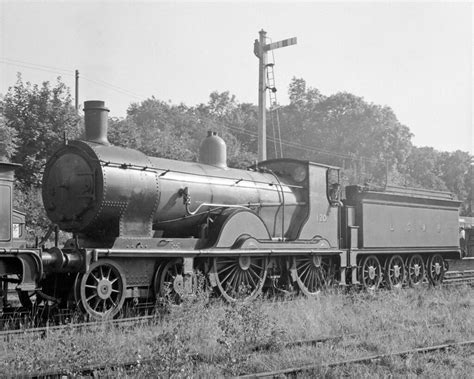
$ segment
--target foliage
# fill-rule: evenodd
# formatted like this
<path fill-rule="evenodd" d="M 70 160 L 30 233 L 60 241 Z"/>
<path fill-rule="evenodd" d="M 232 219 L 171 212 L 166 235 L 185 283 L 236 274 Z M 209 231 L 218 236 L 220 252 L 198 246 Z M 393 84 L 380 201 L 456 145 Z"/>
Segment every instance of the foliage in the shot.
<path fill-rule="evenodd" d="M 284 330 L 279 327 L 276 319 L 264 311 L 261 302 L 236 302 L 226 307 L 224 317 L 218 321 L 218 325 L 223 335 L 216 340 L 222 347 L 227 360 L 235 364 L 253 350 L 264 347 L 268 350 L 278 350 L 285 336 Z M 233 376 L 238 373 L 232 372 Z"/>
<path fill-rule="evenodd" d="M 4 160 L 6 161 L 10 161 L 12 156 L 16 153 L 18 140 L 17 137 L 18 133 L 15 129 L 7 125 L 6 121 L 4 116 L 0 114 L 0 161 Z"/>
<path fill-rule="evenodd" d="M 20 184 L 15 187 L 14 209 L 20 209 L 25 213 L 27 229 L 27 241 L 32 243 L 35 238 L 43 236 L 46 232 L 49 222 L 43 206 L 41 194 L 41 189 L 33 186 L 29 187 Z"/>
<path fill-rule="evenodd" d="M 109 140 L 115 144 L 140 150 L 146 154 L 153 156 L 186 161 L 198 161 L 199 146 L 209 130 L 216 131 L 223 137 L 227 145 L 228 165 L 232 167 L 246 167 L 254 158 L 232 133 L 229 128 L 238 129 L 246 120 L 242 121 L 243 115 L 240 107 L 236 105 L 234 97 L 225 92 L 221 94 L 215 92 L 211 94 L 209 104 L 201 104 L 195 107 L 188 107 L 183 104 L 174 105 L 158 100 L 153 97 L 142 102 L 132 104 L 127 111 L 127 116 L 125 120 L 115 119 L 111 120 Z"/>
<path fill-rule="evenodd" d="M 463 214 L 469 214 L 468 204 L 473 192 L 473 185 L 469 170 L 470 154 L 460 151 L 452 153 L 440 152 L 428 147 L 414 147 L 411 141 L 412 135 L 408 127 L 400 123 L 390 107 L 369 103 L 359 96 L 345 92 L 327 96 L 307 85 L 304 79 L 293 78 L 288 89 L 290 104 L 278 109 L 284 157 L 303 159 L 342 167 L 344 185 L 370 182 L 378 185 L 393 184 L 452 191 L 463 202 Z M 186 161 L 199 161 L 199 145 L 209 130 L 217 131 L 227 144 L 228 162 L 229 167 L 245 168 L 255 162 L 257 150 L 257 108 L 254 104 L 239 103 L 229 91 L 220 92 L 213 91 L 207 103 L 194 106 L 176 105 L 152 97 L 139 103 L 132 103 L 128 109 L 126 118 L 113 118 L 109 120 L 109 141 L 114 144 L 139 150 L 148 155 Z M 0 102 L 2 113 L 0 120 L 0 154 L 24 166 L 17 171 L 21 189 L 26 191 L 32 186 L 39 186 L 45 161 L 61 143 L 64 131 L 71 139 L 79 136 L 78 118 L 72 106 L 69 90 L 60 80 L 52 87 L 47 81 L 40 86 L 22 82 L 21 75 Z M 275 136 L 270 131 L 271 116 L 267 117 L 269 159 L 277 156 L 272 147 Z M 23 200 L 17 202 L 17 206 L 29 206 Z M 27 213 L 39 213 L 27 207 Z"/>
<path fill-rule="evenodd" d="M 121 324 L 101 323 L 79 328 L 52 328 L 40 335 L 18 333 L 9 337 L 9 342 L 0 346 L 0 370 L 4 377 L 19 376 L 39 376 L 59 370 L 79 376 L 81 368 L 135 362 L 133 374 L 124 369 L 97 371 L 96 375 L 108 377 L 126 376 L 141 377 L 225 377 L 309 365 L 321 364 L 459 341 L 468 341 L 473 339 L 473 322 L 474 291 L 470 286 L 432 288 L 423 286 L 416 289 L 406 289 L 402 291 L 388 291 L 337 293 L 324 292 L 314 299 L 297 298 L 292 301 L 257 301 L 232 305 L 216 302 L 209 304 L 195 304 L 187 308 L 177 307 L 169 315 L 157 318 L 151 323 Z M 373 364 L 350 365 L 350 374 L 354 377 L 413 377 L 417 373 L 427 377 L 472 377 L 472 348 L 465 346 L 459 351 L 449 350 L 436 358 L 441 360 L 433 362 L 432 357 L 424 354 L 406 355 L 404 359 Z M 330 368 L 322 366 L 311 377 L 347 377 L 348 366 Z M 331 336 L 339 337 L 315 344 L 286 345 L 287 342 L 308 340 Z M 264 348 L 267 341 L 275 341 L 268 350 Z M 257 351 L 255 344 L 263 348 Z"/>
<path fill-rule="evenodd" d="M 40 86 L 28 82 L 24 83 L 20 74 L 18 74 L 17 82 L 8 91 L 2 99 L 0 105 L 2 113 L 0 119 L 0 155 L 4 155 L 12 161 L 22 165 L 16 169 L 17 182 L 14 206 L 26 213 L 26 223 L 28 236 L 44 234 L 48 223 L 42 204 L 40 187 L 42 175 L 42 171 L 46 161 L 63 141 L 64 134 L 70 138 L 76 138 L 80 135 L 77 125 L 79 119 L 71 104 L 71 98 L 69 90 L 59 78 L 55 85 L 51 86 L 49 82 L 45 82 Z"/>
<path fill-rule="evenodd" d="M 405 169 L 401 171 L 405 178 L 405 185 L 452 192 L 459 200 L 463 201 L 461 212 L 462 215 L 467 215 L 469 210 L 469 201 L 472 197 L 474 191 L 472 173 L 470 166 L 471 156 L 467 153 L 458 150 L 452 153 L 446 152 L 440 152 L 430 147 L 413 147 L 411 153 L 407 158 L 406 162 Z"/>
<path fill-rule="evenodd" d="M 362 98 L 349 93 L 343 92 L 327 97 L 322 95 L 318 90 L 307 86 L 304 80 L 293 78 L 289 90 L 290 104 L 282 109 L 282 127 L 284 139 L 292 142 L 292 146 L 285 149 L 285 155 L 295 157 L 303 157 L 310 160 L 343 167 L 348 179 L 351 183 L 370 180 L 382 184 L 386 182 L 387 168 L 397 170 L 403 163 L 405 158 L 411 147 L 409 129 L 398 121 L 393 111 L 389 107 L 368 103 Z M 302 152 L 302 147 L 307 147 Z"/>
<path fill-rule="evenodd" d="M 42 169 L 46 161 L 62 142 L 64 133 L 70 138 L 75 138 L 79 136 L 77 128 L 78 118 L 71 104 L 71 98 L 69 90 L 59 78 L 55 86 L 51 87 L 50 82 L 45 82 L 40 86 L 28 82 L 24 83 L 19 73 L 16 84 L 9 88 L 2 102 L 2 111 L 8 127 L 15 130 L 18 140 L 18 147 L 16 153 L 12 155 L 13 162 L 21 162 L 22 166 L 16 173 L 18 180 L 27 187 L 40 185 Z"/>
<path fill-rule="evenodd" d="M 289 88 L 290 105 L 279 108 L 284 145 L 283 155 L 343 167 L 343 184 L 365 183 L 369 182 L 380 185 L 391 184 L 421 187 L 429 189 L 451 191 L 464 202 L 462 212 L 467 215 L 468 203 L 473 191 L 472 178 L 469 172 L 470 154 L 460 151 L 452 153 L 440 152 L 428 147 L 414 147 L 411 141 L 412 135 L 408 127 L 400 123 L 391 108 L 366 102 L 363 98 L 344 92 L 328 96 L 322 95 L 317 89 L 308 87 L 303 79 L 293 78 Z"/>

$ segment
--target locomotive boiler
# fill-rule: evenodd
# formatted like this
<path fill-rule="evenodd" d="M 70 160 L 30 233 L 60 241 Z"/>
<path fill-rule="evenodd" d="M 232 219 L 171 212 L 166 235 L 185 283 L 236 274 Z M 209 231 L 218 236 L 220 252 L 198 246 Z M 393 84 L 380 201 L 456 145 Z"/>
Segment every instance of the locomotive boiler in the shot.
<path fill-rule="evenodd" d="M 74 304 L 93 318 L 114 317 L 127 299 L 135 301 L 164 298 L 177 302 L 195 293 L 201 273 L 218 294 L 230 301 L 255 298 L 263 290 L 269 288 L 284 292 L 299 291 L 308 296 L 314 295 L 329 284 L 360 285 L 373 289 L 385 284 L 389 287 L 420 284 L 427 278 L 434 284 L 441 283 L 446 268 L 444 259 L 460 257 L 456 226 L 459 204 L 450 194 L 392 187 L 381 189 L 357 186 L 342 188 L 339 183 L 339 168 L 293 159 L 278 159 L 261 162 L 244 171 L 227 167 L 225 142 L 211 131 L 201 146 L 199 162 L 184 162 L 148 156 L 136 150 L 112 145 L 107 140 L 107 109 L 102 101 L 86 101 L 85 106 L 85 139 L 66 143 L 47 162 L 43 179 L 43 203 L 49 219 L 62 230 L 72 233 L 72 238 L 63 246 L 20 250 L 5 247 L 0 254 L 0 276 L 3 282 L 15 282 L 23 303 L 29 305 L 29 295 L 36 294 L 36 299 L 56 302 L 60 306 Z"/>
<path fill-rule="evenodd" d="M 207 224 L 208 215 L 213 209 L 254 210 L 261 218 L 272 237 L 281 236 L 288 232 L 289 223 L 281 228 L 283 211 L 289 219 L 304 205 L 304 195 L 285 178 L 281 179 L 269 170 L 260 172 L 231 169 L 226 166 L 226 147 L 222 139 L 211 131 L 201 147 L 200 162 L 183 162 L 147 156 L 139 151 L 110 145 L 106 136 L 108 110 L 104 108 L 102 102 L 86 102 L 84 111 L 86 116 L 86 141 L 71 141 L 56 153 L 47 163 L 43 181 L 43 198 L 48 217 L 63 230 L 75 233 L 90 240 L 89 244 L 112 247 L 117 238 L 151 238 L 158 233 L 164 237 L 201 237 Z"/>

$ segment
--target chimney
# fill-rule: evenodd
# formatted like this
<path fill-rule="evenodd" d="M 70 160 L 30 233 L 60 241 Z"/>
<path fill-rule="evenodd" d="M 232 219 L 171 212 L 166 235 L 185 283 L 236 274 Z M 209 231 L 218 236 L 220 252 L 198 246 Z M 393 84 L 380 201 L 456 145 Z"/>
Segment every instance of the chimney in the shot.
<path fill-rule="evenodd" d="M 109 145 L 107 138 L 108 119 L 108 115 L 109 109 L 105 107 L 105 102 L 96 100 L 84 101 L 85 125 L 85 137 L 87 141 L 88 141 L 105 145 Z"/>

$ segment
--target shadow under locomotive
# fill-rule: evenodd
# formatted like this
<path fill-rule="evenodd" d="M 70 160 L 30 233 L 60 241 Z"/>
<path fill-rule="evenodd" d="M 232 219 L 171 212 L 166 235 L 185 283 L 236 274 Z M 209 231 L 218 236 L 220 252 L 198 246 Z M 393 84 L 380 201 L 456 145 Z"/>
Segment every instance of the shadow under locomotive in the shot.
<path fill-rule="evenodd" d="M 0 277 L 5 285 L 14 282 L 23 303 L 28 303 L 30 293 L 66 305 L 72 302 L 93 318 L 112 317 L 119 312 L 126 298 L 140 300 L 167 297 L 175 301 L 196 292 L 198 272 L 204 273 L 211 285 L 227 300 L 252 299 L 268 286 L 285 292 L 295 288 L 310 297 L 330 283 L 360 284 L 369 289 L 377 288 L 383 280 L 389 288 L 420 284 L 426 276 L 435 284 L 442 281 L 445 269 L 445 259 L 460 259 L 458 236 L 458 212 L 460 203 L 450 193 L 392 187 L 379 189 L 357 186 L 346 186 L 344 200 L 339 182 L 339 168 L 292 159 L 279 159 L 260 162 L 247 170 L 227 168 L 225 142 L 214 133 L 210 133 L 201 146 L 199 162 L 184 162 L 147 156 L 139 151 L 111 145 L 107 139 L 107 109 L 102 101 L 87 101 L 84 105 L 86 140 L 70 141 L 48 160 L 43 179 L 43 203 L 49 219 L 62 230 L 73 233 L 73 238 L 61 247 L 28 249 L 12 237 L 13 164 L 0 163 L 0 182 L 2 217 L 0 232 Z"/>

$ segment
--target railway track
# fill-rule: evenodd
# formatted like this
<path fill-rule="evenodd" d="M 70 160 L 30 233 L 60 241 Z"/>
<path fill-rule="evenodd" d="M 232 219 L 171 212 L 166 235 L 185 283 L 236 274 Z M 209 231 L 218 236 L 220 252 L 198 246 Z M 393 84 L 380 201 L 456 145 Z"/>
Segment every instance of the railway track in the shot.
<path fill-rule="evenodd" d="M 239 378 L 279 378 L 285 375 L 294 375 L 299 373 L 308 372 L 321 368 L 327 368 L 353 364 L 368 363 L 389 357 L 400 356 L 406 356 L 412 354 L 418 354 L 444 350 L 455 347 L 471 346 L 474 345 L 474 340 L 469 340 L 410 349 L 388 353 L 370 355 L 338 361 L 320 363 L 264 372 L 255 373 L 239 376 Z M 137 359 L 119 362 L 105 362 L 89 365 L 80 369 L 66 368 L 48 371 L 41 371 L 30 373 L 19 373 L 20 377 L 30 378 L 45 377 L 59 378 L 65 375 L 86 376 L 96 377 L 103 373 L 110 375 L 111 372 L 120 375 L 136 372 L 141 366 L 152 365 L 156 362 L 156 358 L 148 358 L 146 359 Z M 350 338 L 354 338 L 362 335 L 364 333 L 353 333 L 333 336 L 324 336 L 313 339 L 294 341 L 289 341 L 283 344 L 281 348 L 288 348 L 317 345 L 322 343 L 335 342 Z M 195 362 L 205 361 L 205 359 L 197 353 L 189 356 Z M 426 326 L 430 328 L 439 327 L 444 327 L 445 323 L 439 323 Z M 387 332 L 377 334 L 380 338 L 388 336 L 393 333 Z M 253 348 L 253 352 L 265 350 L 265 346 Z M 167 372 L 163 372 L 161 376 L 166 376 Z M 125 325 L 126 320 L 123 320 Z"/>
<path fill-rule="evenodd" d="M 462 271 L 446 271 L 443 283 L 451 285 L 456 284 L 470 284 L 474 283 L 474 270 L 466 270 Z"/>
<path fill-rule="evenodd" d="M 414 354 L 421 354 L 450 349 L 450 348 L 472 346 L 474 345 L 474 340 L 467 341 L 462 341 L 450 343 L 411 349 L 381 354 L 372 355 L 332 362 L 325 362 L 321 364 L 306 365 L 297 367 L 293 367 L 284 369 L 265 372 L 254 373 L 237 377 L 242 379 L 259 378 L 280 378 L 287 375 L 295 375 L 299 373 L 315 371 L 320 368 L 330 368 L 347 365 L 364 363 L 368 363 L 381 360 L 387 358 L 398 356 L 406 356 Z"/>
<path fill-rule="evenodd" d="M 51 334 L 65 329 L 72 330 L 78 330 L 97 327 L 101 326 L 122 327 L 128 326 L 131 327 L 157 320 L 157 315 L 146 315 L 148 316 L 132 317 L 128 318 L 107 320 L 94 322 L 72 323 L 67 324 L 32 328 L 19 329 L 0 331 L 0 341 L 7 342 L 11 342 L 13 338 L 37 338 L 39 337 L 44 338 Z"/>

